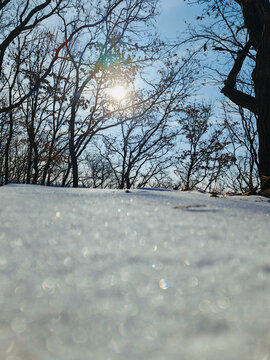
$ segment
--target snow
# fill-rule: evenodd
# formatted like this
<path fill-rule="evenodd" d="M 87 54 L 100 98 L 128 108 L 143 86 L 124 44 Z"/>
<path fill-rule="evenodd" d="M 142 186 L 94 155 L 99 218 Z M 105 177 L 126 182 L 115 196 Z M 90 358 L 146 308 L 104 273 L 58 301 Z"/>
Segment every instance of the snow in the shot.
<path fill-rule="evenodd" d="M 270 220 L 270 200 L 259 196 L 247 197 L 224 197 L 216 198 L 200 192 L 133 190 L 128 192 L 117 190 L 69 189 L 21 185 L 10 185 L 0 188 L 0 349 L 1 359 L 8 360 L 169 360 L 265 360 L 270 359 Z"/>

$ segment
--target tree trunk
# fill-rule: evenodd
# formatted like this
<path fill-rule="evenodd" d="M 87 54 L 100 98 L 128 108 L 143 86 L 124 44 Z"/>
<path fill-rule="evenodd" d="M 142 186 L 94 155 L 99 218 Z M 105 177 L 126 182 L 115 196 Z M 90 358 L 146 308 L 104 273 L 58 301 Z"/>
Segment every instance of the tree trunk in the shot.
<path fill-rule="evenodd" d="M 32 146 L 30 142 L 29 147 L 29 149 L 27 161 L 27 169 L 26 184 L 30 184 L 31 183 L 31 179 L 32 163 Z"/>
<path fill-rule="evenodd" d="M 75 115 L 74 113 L 74 117 L 72 113 L 72 115 L 70 121 L 70 131 L 69 148 L 71 163 L 72 167 L 72 171 L 73 187 L 76 188 L 78 187 L 78 164 L 77 157 L 75 149 Z"/>
<path fill-rule="evenodd" d="M 78 187 L 78 163 L 77 158 L 74 147 L 74 143 L 71 139 L 70 144 L 70 154 L 72 166 L 72 171 L 73 187 L 76 188 Z"/>
<path fill-rule="evenodd" d="M 260 165 L 259 170 L 260 174 L 262 191 L 269 189 L 270 191 L 270 24 L 266 23 L 262 34 L 261 45 L 257 51 L 256 66 L 253 73 L 253 77 L 255 93 L 255 97 L 257 112 L 257 123 L 259 139 L 259 163 Z"/>
<path fill-rule="evenodd" d="M 36 142 L 33 143 L 34 156 L 33 163 L 34 173 L 33 177 L 32 184 L 37 184 L 39 176 L 39 169 L 38 164 L 39 160 L 38 149 Z"/>
<path fill-rule="evenodd" d="M 48 155 L 46 164 L 45 164 L 42 176 L 41 185 L 45 185 L 48 172 L 49 172 L 52 162 L 52 150 L 54 145 L 55 139 L 55 134 L 54 134 L 51 142 Z M 47 181 L 47 185 L 49 185 L 48 182 L 50 181 Z"/>
<path fill-rule="evenodd" d="M 10 124 L 9 133 L 5 149 L 5 184 L 7 185 L 9 182 L 9 155 L 10 147 L 13 135 L 13 115 L 11 111 L 9 118 L 10 116 Z"/>
<path fill-rule="evenodd" d="M 73 187 L 76 188 L 78 187 L 78 160 L 75 147 L 75 130 L 76 110 L 77 106 L 80 96 L 78 90 L 78 81 L 79 77 L 77 72 L 76 85 L 73 100 L 71 108 L 71 114 L 69 124 L 69 150 L 71 162 L 72 170 Z"/>
<path fill-rule="evenodd" d="M 67 182 L 68 177 L 70 173 L 71 167 L 72 166 L 70 162 L 68 165 L 68 166 L 67 170 L 63 177 L 61 185 L 61 187 L 65 187 Z"/>
<path fill-rule="evenodd" d="M 238 56 L 222 90 L 225 95 L 236 104 L 240 106 L 248 109 L 254 113 L 257 117 L 257 125 L 259 141 L 259 169 L 262 194 L 270 197 L 270 90 L 270 7 L 269 0 L 234 0 L 241 6 L 245 25 L 249 34 L 249 40 L 245 47 L 239 51 Z M 239 73 L 251 45 L 256 52 L 256 65 L 252 75 L 254 86 L 255 98 L 236 89 L 236 78 Z"/>

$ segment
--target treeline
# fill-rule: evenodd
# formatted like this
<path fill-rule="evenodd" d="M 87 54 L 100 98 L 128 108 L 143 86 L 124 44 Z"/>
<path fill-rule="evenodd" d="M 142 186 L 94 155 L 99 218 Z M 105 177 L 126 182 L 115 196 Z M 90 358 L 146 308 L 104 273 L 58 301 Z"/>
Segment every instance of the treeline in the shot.
<path fill-rule="evenodd" d="M 0 107 L 0 184 L 18 183 L 65 186 L 107 187 L 120 189 L 146 185 L 168 187 L 177 189 L 198 187 L 208 190 L 218 190 L 249 191 L 258 185 L 259 175 L 258 146 L 256 120 L 251 111 L 224 102 L 217 112 L 216 106 L 195 100 L 195 90 L 198 86 L 201 72 L 198 49 L 188 50 L 180 45 L 164 43 L 155 33 L 153 25 L 157 3 L 152 0 L 111 0 L 105 2 L 80 0 L 48 0 L 38 4 L 34 1 L 6 0 L 0 4 Z M 122 98 L 115 97 L 112 90 L 119 84 L 127 94 Z"/>

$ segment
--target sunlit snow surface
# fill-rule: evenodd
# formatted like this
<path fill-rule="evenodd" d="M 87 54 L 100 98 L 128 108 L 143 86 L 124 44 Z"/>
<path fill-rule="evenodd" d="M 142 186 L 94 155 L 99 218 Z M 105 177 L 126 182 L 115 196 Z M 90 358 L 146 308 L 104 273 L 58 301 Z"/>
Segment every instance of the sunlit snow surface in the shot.
<path fill-rule="evenodd" d="M 124 191 L 50 188 L 34 186 L 5 186 L 0 189 L 0 357 L 4 360 L 182 360 L 270 360 L 270 201 L 260 197 L 238 197 L 212 198 L 208 195 L 197 192 L 163 192 L 147 190 L 131 190 L 130 194 Z"/>

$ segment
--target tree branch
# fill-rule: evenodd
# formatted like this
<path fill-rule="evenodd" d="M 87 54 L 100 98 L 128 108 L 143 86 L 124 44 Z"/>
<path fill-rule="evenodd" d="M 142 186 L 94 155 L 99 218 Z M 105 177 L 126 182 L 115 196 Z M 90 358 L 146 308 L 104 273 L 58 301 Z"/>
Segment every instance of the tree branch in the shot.
<path fill-rule="evenodd" d="M 1 10 L 12 0 L 4 0 L 4 1 L 0 3 L 0 10 Z"/>
<path fill-rule="evenodd" d="M 59 45 L 57 49 L 56 48 L 55 53 L 47 69 L 42 76 L 38 79 L 36 81 L 32 88 L 30 89 L 28 93 L 17 102 L 11 105 L 6 107 L 0 108 L 0 113 L 10 112 L 14 109 L 18 107 L 38 89 L 40 85 L 50 73 L 54 65 L 54 64 L 59 57 L 59 55 L 60 51 L 70 43 L 76 34 L 84 29 L 92 28 L 97 26 L 106 21 L 115 8 L 119 6 L 123 1 L 124 0 L 117 0 L 107 11 L 107 12 L 102 18 L 91 24 L 86 24 L 81 26 L 73 31 L 65 41 Z"/>
<path fill-rule="evenodd" d="M 228 98 L 237 105 L 247 109 L 257 115 L 257 111 L 254 97 L 236 89 L 236 83 L 237 77 L 242 67 L 244 61 L 248 53 L 252 42 L 248 41 L 244 48 L 240 50 L 233 66 L 227 78 L 224 82 L 224 86 L 221 91 Z"/>

